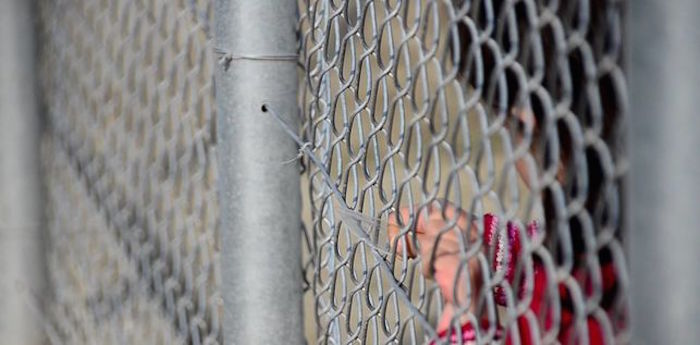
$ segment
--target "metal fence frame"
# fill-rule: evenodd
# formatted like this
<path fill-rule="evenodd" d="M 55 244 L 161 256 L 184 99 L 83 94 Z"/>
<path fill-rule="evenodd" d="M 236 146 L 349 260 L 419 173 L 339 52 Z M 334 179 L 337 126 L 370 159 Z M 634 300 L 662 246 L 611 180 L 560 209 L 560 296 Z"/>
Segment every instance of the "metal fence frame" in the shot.
<path fill-rule="evenodd" d="M 42 329 L 41 300 L 40 296 L 45 293 L 46 275 L 44 260 L 42 213 L 43 207 L 39 158 L 40 128 L 39 109 L 35 87 L 34 50 L 34 31 L 32 17 L 32 1 L 16 0 L 0 1 L 0 299 L 0 343 L 38 345 L 45 341 Z"/>
<path fill-rule="evenodd" d="M 215 47 L 220 57 L 216 72 L 218 122 L 219 193 L 221 215 L 222 271 L 222 294 L 224 302 L 224 341 L 230 343 L 253 344 L 263 340 L 271 344 L 301 344 L 303 340 L 301 311 L 300 228 L 301 206 L 298 165 L 294 163 L 280 164 L 298 155 L 296 145 L 277 123 L 267 107 L 278 109 L 286 122 L 291 125 L 298 123 L 297 109 L 296 24 L 296 2 L 282 0 L 218 0 L 215 9 Z M 264 309 L 260 301 L 269 301 Z"/>
<path fill-rule="evenodd" d="M 700 338 L 700 296 L 700 269 L 696 266 L 700 261 L 700 232 L 696 229 L 700 221 L 700 156 L 698 152 L 700 141 L 697 132 L 700 127 L 700 119 L 697 115 L 700 104 L 700 71 L 697 63 L 700 58 L 700 4 L 696 1 L 669 1 L 636 0 L 628 2 L 627 51 L 630 102 L 629 135 L 630 182 L 628 206 L 630 213 L 628 242 L 630 261 L 632 325 L 632 344 L 696 344 Z"/>

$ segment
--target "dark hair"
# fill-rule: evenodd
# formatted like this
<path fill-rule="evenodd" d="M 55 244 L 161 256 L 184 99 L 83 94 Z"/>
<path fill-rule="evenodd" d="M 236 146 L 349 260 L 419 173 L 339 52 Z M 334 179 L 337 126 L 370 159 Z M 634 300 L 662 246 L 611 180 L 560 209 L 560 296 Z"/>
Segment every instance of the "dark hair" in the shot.
<path fill-rule="evenodd" d="M 513 4 L 517 33 L 517 40 L 510 36 L 505 24 L 492 26 L 491 38 L 499 43 L 500 52 L 511 52 L 517 48 L 517 60 L 525 71 L 534 67 L 528 51 L 527 33 L 537 30 L 544 63 L 541 84 L 553 102 L 569 101 L 569 108 L 578 119 L 584 131 L 592 125 L 594 111 L 599 108 L 603 118 L 601 137 L 610 145 L 616 132 L 616 123 L 619 118 L 620 102 L 616 95 L 614 82 L 611 76 L 598 77 L 585 75 L 585 56 L 579 48 L 565 52 L 571 86 L 566 95 L 561 71 L 562 65 L 555 60 L 562 55 L 557 50 L 554 30 L 550 27 L 534 28 L 536 24 L 528 22 L 528 7 L 524 1 Z M 494 52 L 485 44 L 475 41 L 464 21 L 458 21 L 449 33 L 460 36 L 457 40 L 449 39 L 453 66 L 457 68 L 459 81 L 482 91 L 482 99 L 493 111 L 510 113 L 510 109 L 522 106 L 527 97 L 536 122 L 536 127 L 530 151 L 544 168 L 560 162 L 569 167 L 574 156 L 571 130 L 563 118 L 555 122 L 558 142 L 550 142 L 546 137 L 544 101 L 534 94 L 528 94 L 519 83 L 517 74 L 509 65 L 501 71 L 496 70 L 499 52 Z M 585 37 L 597 62 L 612 45 L 606 15 L 609 5 L 603 0 L 591 0 L 590 5 L 589 22 Z M 605 176 L 599 155 L 595 147 L 589 145 L 584 148 L 587 170 L 588 188 L 584 207 L 591 215 L 595 214 L 599 204 L 604 201 Z M 557 10 L 557 16 L 566 28 L 578 27 L 580 19 L 577 2 L 562 2 Z M 547 188 L 543 193 L 543 203 L 548 236 L 555 236 L 556 207 L 551 190 Z M 484 2 L 471 2 L 468 17 L 479 28 L 484 28 L 488 24 Z M 581 253 L 585 251 L 581 226 L 576 217 L 572 217 L 570 224 L 574 253 Z M 568 169 L 566 181 L 561 181 L 566 191 L 568 200 L 583 192 L 577 190 L 575 169 Z M 504 22 L 507 9 L 503 0 L 492 0 L 491 5 L 494 22 Z M 469 52 L 481 52 L 483 78 L 478 78 L 474 56 Z M 590 92 L 591 82 L 598 86 L 599 107 L 592 103 Z M 559 156 L 553 159 L 549 154 L 554 145 L 559 145 Z M 496 82 L 501 72 L 504 76 L 505 86 Z M 499 88 L 508 94 L 499 96 Z M 461 5 L 461 1 L 455 0 L 455 5 Z M 505 105 L 498 99 L 505 100 Z M 507 120 L 512 121 L 513 115 Z"/>

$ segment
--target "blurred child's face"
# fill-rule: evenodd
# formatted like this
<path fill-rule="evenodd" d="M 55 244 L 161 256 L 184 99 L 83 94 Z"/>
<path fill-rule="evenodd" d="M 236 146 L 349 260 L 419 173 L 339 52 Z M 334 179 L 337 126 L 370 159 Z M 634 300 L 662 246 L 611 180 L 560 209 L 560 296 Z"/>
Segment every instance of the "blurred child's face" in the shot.
<path fill-rule="evenodd" d="M 542 150 L 544 150 L 543 140 L 545 140 L 541 127 L 537 122 L 537 118 L 531 110 L 527 108 L 516 107 L 511 110 L 512 122 L 514 127 L 516 144 L 522 143 L 526 138 L 526 133 L 530 133 L 529 150 L 530 155 L 524 155 L 515 162 L 516 169 L 527 186 L 531 187 L 531 178 L 537 178 L 537 176 L 531 176 L 532 173 L 537 174 L 536 170 L 529 170 L 528 156 L 531 156 L 536 163 L 538 157 L 543 156 Z M 566 174 L 565 165 L 560 157 L 558 163 L 556 178 L 559 182 L 563 182 Z"/>
<path fill-rule="evenodd" d="M 539 132 L 536 119 L 533 113 L 526 108 L 512 108 L 511 113 L 513 121 L 515 133 L 515 144 L 522 143 L 525 139 L 527 132 L 531 132 L 530 153 L 535 157 L 534 149 L 537 145 L 534 143 Z M 530 186 L 531 178 L 537 177 L 531 175 L 528 165 L 527 154 L 516 161 L 515 165 L 518 172 L 527 185 L 529 188 Z"/>

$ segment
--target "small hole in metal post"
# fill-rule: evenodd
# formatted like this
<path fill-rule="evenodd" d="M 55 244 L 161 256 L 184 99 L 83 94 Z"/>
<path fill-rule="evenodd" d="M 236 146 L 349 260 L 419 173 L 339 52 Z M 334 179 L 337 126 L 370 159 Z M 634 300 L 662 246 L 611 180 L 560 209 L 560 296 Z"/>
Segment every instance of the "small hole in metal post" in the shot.
<path fill-rule="evenodd" d="M 263 112 L 267 112 L 268 110 L 268 108 L 266 104 L 263 104 L 261 107 L 261 111 Z"/>

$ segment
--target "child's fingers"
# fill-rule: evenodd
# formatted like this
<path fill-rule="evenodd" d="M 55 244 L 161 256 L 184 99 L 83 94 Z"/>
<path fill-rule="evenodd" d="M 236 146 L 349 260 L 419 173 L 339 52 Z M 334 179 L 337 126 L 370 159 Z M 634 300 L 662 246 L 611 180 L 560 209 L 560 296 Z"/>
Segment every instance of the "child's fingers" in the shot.
<path fill-rule="evenodd" d="M 457 233 L 452 229 L 445 231 L 447 224 L 451 224 L 461 231 L 466 231 L 468 228 L 468 219 L 466 213 L 448 202 L 438 202 L 436 201 L 425 210 L 428 212 L 418 212 L 418 219 L 414 222 L 416 238 L 420 247 L 432 251 L 438 236 L 442 232 L 440 236 L 440 242 L 452 244 L 458 240 L 456 239 Z M 387 228 L 387 232 L 390 245 L 396 246 L 397 254 L 402 255 L 405 246 L 407 256 L 413 258 L 418 254 L 412 240 L 407 233 L 402 238 L 398 238 L 402 231 L 406 231 L 406 226 L 411 220 L 411 208 L 405 207 L 396 212 L 389 214 Z M 440 244 L 437 252 L 452 251 L 451 246 L 447 246 Z M 421 252 L 425 251 L 421 248 Z M 427 253 L 420 253 L 424 255 Z"/>
<path fill-rule="evenodd" d="M 416 253 L 413 247 L 412 241 L 407 232 L 402 238 L 397 238 L 406 227 L 410 220 L 410 210 L 407 208 L 403 208 L 398 212 L 393 212 L 389 214 L 387 228 L 389 242 L 391 246 L 397 245 L 396 246 L 397 255 L 403 255 L 404 245 L 405 243 L 407 256 L 411 258 L 415 257 Z"/>

